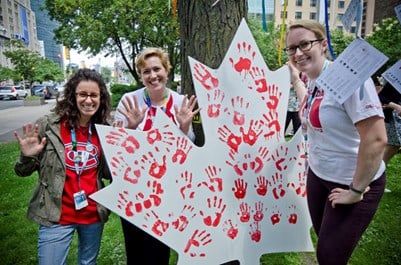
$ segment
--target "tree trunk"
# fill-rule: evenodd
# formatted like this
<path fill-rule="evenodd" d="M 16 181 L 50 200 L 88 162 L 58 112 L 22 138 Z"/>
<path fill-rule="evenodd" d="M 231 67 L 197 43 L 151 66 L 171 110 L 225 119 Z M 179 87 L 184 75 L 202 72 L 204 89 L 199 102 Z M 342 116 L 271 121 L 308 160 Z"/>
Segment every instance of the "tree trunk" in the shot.
<path fill-rule="evenodd" d="M 178 0 L 178 14 L 180 21 L 181 57 L 181 85 L 184 93 L 190 95 L 194 94 L 194 88 L 188 60 L 188 56 L 192 57 L 207 65 L 212 68 L 218 68 L 222 61 L 242 19 L 247 17 L 248 7 L 246 0 Z M 204 137 L 201 123 L 194 123 L 194 128 L 196 136 L 196 145 L 202 146 L 204 142 Z"/>

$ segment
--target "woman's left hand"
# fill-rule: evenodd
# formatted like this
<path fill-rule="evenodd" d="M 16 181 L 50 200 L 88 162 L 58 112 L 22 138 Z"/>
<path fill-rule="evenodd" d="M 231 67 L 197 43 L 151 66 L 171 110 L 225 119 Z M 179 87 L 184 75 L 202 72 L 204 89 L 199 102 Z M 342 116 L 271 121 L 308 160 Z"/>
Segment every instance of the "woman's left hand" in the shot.
<path fill-rule="evenodd" d="M 192 122 L 193 117 L 200 111 L 200 108 L 194 109 L 197 102 L 197 99 L 195 95 L 193 95 L 188 99 L 187 95 L 185 95 L 180 109 L 177 105 L 174 105 L 177 121 L 180 127 L 181 131 L 185 134 L 187 134 L 189 129 Z"/>
<path fill-rule="evenodd" d="M 363 194 L 359 194 L 355 192 L 350 189 L 334 188 L 329 195 L 328 198 L 331 203 L 333 208 L 338 204 L 353 204 L 359 202 L 363 199 L 363 195 L 369 191 L 370 187 L 368 186 L 365 190 Z"/>

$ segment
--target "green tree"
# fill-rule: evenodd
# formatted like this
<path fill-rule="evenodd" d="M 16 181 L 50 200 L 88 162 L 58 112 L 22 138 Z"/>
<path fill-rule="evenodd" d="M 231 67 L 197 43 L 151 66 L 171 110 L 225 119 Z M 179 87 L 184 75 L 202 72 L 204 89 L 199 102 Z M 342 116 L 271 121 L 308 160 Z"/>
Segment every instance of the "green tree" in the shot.
<path fill-rule="evenodd" d="M 243 18 L 247 18 L 248 8 L 247 1 L 243 0 L 221 0 L 217 1 L 201 0 L 190 0 L 184 1 L 178 1 L 178 15 L 180 22 L 181 60 L 181 85 L 185 93 L 190 94 L 194 94 L 194 88 L 188 60 L 189 56 L 213 68 L 217 68 L 221 63 L 230 45 L 235 33 Z M 203 130 L 200 124 L 196 123 L 194 127 L 197 145 L 203 145 L 204 141 Z M 215 5 L 212 5 L 214 1 Z"/>
<path fill-rule="evenodd" d="M 278 56 L 280 52 L 282 55 L 282 62 L 287 62 L 287 56 L 284 52 L 279 50 L 280 32 L 281 26 L 276 27 L 273 22 L 267 23 L 267 31 L 265 32 L 262 27 L 261 23 L 253 19 L 249 19 L 248 24 L 249 27 L 257 44 L 262 55 L 267 65 L 270 70 L 276 70 L 283 65 L 279 65 Z"/>
<path fill-rule="evenodd" d="M 330 31 L 330 39 L 333 49 L 335 55 L 337 58 L 354 39 L 355 38 L 354 35 L 345 35 L 342 30 L 334 29 Z"/>
<path fill-rule="evenodd" d="M 4 52 L 5 57 L 9 58 L 14 67 L 11 71 L 11 69 L 7 70 L 9 74 L 12 74 L 12 78 L 14 82 L 18 82 L 24 80 L 28 80 L 31 86 L 33 82 L 41 82 L 50 80 L 55 81 L 60 81 L 64 79 L 63 72 L 59 65 L 47 59 L 45 59 L 35 52 L 28 50 L 20 40 L 11 40 L 8 46 L 8 50 Z"/>
<path fill-rule="evenodd" d="M 173 74 L 178 62 L 178 39 L 177 22 L 172 16 L 169 1 L 163 0 L 136 1 L 116 0 L 112 1 L 94 0 L 80 1 L 82 0 L 46 0 L 45 4 L 49 12 L 50 17 L 54 19 L 60 23 L 60 27 L 55 30 L 56 38 L 59 42 L 70 48 L 76 49 L 79 51 L 85 51 L 91 55 L 96 55 L 102 52 L 108 55 L 112 55 L 119 54 L 124 62 L 129 71 L 139 84 L 140 80 L 135 70 L 135 65 L 134 61 L 136 56 L 143 48 L 152 46 L 163 47 L 169 52 L 173 70 Z"/>
<path fill-rule="evenodd" d="M 389 17 L 382 20 L 380 24 L 374 24 L 372 33 L 367 36 L 366 39 L 367 42 L 386 55 L 389 59 L 383 67 L 378 70 L 377 74 L 380 75 L 388 68 L 393 65 L 399 60 L 401 59 L 401 25 L 399 21 L 394 17 Z"/>

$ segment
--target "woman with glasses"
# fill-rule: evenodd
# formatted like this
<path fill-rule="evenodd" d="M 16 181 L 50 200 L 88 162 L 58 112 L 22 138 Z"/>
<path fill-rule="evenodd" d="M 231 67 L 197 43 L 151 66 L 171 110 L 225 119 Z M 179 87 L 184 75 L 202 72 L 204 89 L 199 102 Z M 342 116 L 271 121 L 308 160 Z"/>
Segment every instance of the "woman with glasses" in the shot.
<path fill-rule="evenodd" d="M 94 124 L 107 124 L 111 108 L 110 97 L 105 84 L 100 74 L 93 70 L 81 69 L 69 79 L 65 86 L 63 99 L 57 102 L 55 107 L 50 114 L 39 119 L 34 125 L 30 124 L 23 125 L 23 131 L 21 136 L 15 131 L 15 135 L 20 147 L 20 154 L 14 169 L 18 176 L 28 176 L 37 171 L 40 176 L 28 209 L 28 218 L 39 224 L 38 245 L 38 264 L 66 264 L 68 252 L 75 230 L 78 234 L 78 264 L 96 264 L 97 257 L 99 252 L 103 227 L 108 218 L 109 211 L 88 197 L 103 187 L 102 180 L 111 178 Z"/>
<path fill-rule="evenodd" d="M 148 131 L 154 126 L 153 121 L 157 112 L 164 112 L 179 128 L 179 129 L 193 141 L 195 137 L 192 127 L 192 119 L 201 109 L 194 109 L 197 101 L 194 95 L 188 98 L 166 87 L 168 77 L 171 67 L 168 55 L 165 51 L 159 48 L 147 48 L 140 53 L 136 60 L 136 71 L 141 78 L 144 86 L 140 89 L 124 94 L 117 107 L 117 111 L 115 117 L 115 125 L 137 130 Z M 123 218 L 121 218 L 122 225 L 125 241 L 125 246 L 128 265 L 134 264 L 149 265 L 169 265 L 170 248 L 160 241 L 135 226 Z"/>
<path fill-rule="evenodd" d="M 291 81 L 301 93 L 304 88 L 297 73 L 302 72 L 306 74 L 309 80 L 307 85 L 305 99 L 301 108 L 301 115 L 308 145 L 307 200 L 313 227 L 318 237 L 317 246 L 317 258 L 320 265 L 346 265 L 363 233 L 371 221 L 376 211 L 385 188 L 385 166 L 382 160 L 384 150 L 387 140 L 383 112 L 372 80 L 368 80 L 349 97 L 343 104 L 339 104 L 324 88 L 315 86 L 315 81 L 323 71 L 330 67 L 330 62 L 326 57 L 326 51 L 328 47 L 324 26 L 314 21 L 301 21 L 289 26 L 286 38 L 286 46 L 285 50 L 288 54 L 291 73 Z M 364 97 L 359 96 L 362 88 Z"/>

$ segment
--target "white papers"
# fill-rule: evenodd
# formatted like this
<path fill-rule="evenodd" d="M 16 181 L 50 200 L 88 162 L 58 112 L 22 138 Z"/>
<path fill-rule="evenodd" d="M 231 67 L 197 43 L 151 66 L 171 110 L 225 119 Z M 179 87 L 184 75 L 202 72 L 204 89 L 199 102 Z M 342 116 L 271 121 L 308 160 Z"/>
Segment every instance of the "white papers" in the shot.
<path fill-rule="evenodd" d="M 324 71 L 316 81 L 317 85 L 329 93 L 335 96 L 336 100 L 341 104 L 350 96 L 371 76 L 389 59 L 386 56 L 362 39 L 357 38 L 345 49 L 330 67 Z"/>
<path fill-rule="evenodd" d="M 382 74 L 383 78 L 385 78 L 401 95 L 401 60 L 398 61 L 398 62 L 388 69 Z"/>
<path fill-rule="evenodd" d="M 341 21 L 347 31 L 350 32 L 351 26 L 355 19 L 357 14 L 357 11 L 359 3 L 360 0 L 352 0 L 349 5 L 346 11 L 342 17 L 341 16 Z"/>

